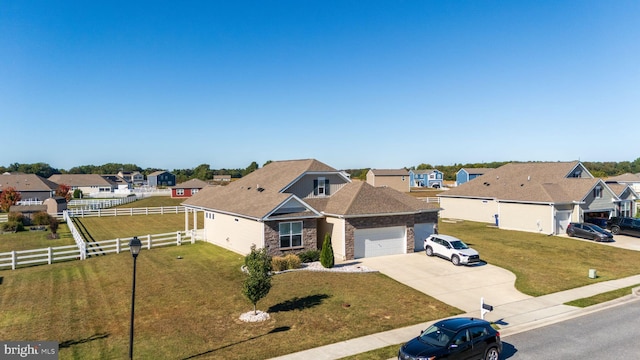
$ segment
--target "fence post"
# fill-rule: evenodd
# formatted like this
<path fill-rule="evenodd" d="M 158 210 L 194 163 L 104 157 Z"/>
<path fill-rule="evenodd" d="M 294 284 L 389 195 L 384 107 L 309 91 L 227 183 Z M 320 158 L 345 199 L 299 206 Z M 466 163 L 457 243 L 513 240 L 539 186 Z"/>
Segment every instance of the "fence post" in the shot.
<path fill-rule="evenodd" d="M 15 250 L 14 249 L 11 253 L 12 259 L 12 270 L 14 270 L 16 269 L 17 261 L 17 254 Z"/>
<path fill-rule="evenodd" d="M 179 246 L 181 245 L 181 233 L 179 230 L 177 233 L 177 241 L 176 245 Z"/>
<path fill-rule="evenodd" d="M 116 253 L 119 254 L 121 250 L 121 247 L 120 238 L 116 238 Z"/>
<path fill-rule="evenodd" d="M 48 264 L 52 264 L 52 260 L 53 254 L 52 247 L 48 247 Z"/>
<path fill-rule="evenodd" d="M 151 250 L 152 244 L 152 238 L 150 234 L 147 235 L 148 241 L 148 250 Z"/>
<path fill-rule="evenodd" d="M 194 229 L 192 230 L 191 231 L 191 243 L 194 244 L 195 244 L 196 238 L 196 230 Z"/>

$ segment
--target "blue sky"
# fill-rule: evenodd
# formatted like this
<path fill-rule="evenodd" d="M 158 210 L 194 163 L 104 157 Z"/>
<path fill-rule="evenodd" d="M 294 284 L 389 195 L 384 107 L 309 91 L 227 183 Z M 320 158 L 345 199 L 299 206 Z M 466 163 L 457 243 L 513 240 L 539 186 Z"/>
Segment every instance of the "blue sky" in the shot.
<path fill-rule="evenodd" d="M 256 161 L 315 158 L 337 168 L 397 168 L 425 163 L 435 165 L 501 161 L 633 161 L 640 156 L 640 1 L 346 1 L 49 1 L 7 0 L 0 2 L 0 164 L 45 162 L 58 169 L 115 162 L 167 169 L 192 168 L 204 163 L 214 168 L 243 168 Z"/>

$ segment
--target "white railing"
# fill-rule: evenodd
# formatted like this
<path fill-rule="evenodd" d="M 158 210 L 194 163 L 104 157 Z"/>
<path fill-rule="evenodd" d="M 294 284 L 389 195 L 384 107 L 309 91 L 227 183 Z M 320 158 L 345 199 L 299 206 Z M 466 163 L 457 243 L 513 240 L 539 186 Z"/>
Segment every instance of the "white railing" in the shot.
<path fill-rule="evenodd" d="M 80 256 L 80 260 L 84 260 L 86 256 L 86 244 L 83 237 L 80 233 L 76 228 L 68 212 L 69 211 L 64 211 L 63 214 L 64 221 L 66 222 L 78 249 Z"/>
<path fill-rule="evenodd" d="M 134 196 L 130 196 L 128 197 L 115 198 L 105 199 L 77 199 L 71 200 L 68 204 L 68 206 L 74 208 L 95 209 L 108 208 L 130 203 L 139 200 Z"/>
<path fill-rule="evenodd" d="M 149 197 L 154 196 L 171 196 L 171 189 L 165 188 L 166 189 L 148 188 L 135 188 L 131 191 L 137 196 L 141 198 Z"/>
<path fill-rule="evenodd" d="M 19 266 L 30 265 L 51 264 L 56 261 L 75 260 L 84 260 L 88 257 L 129 251 L 129 239 L 115 239 L 89 243 L 84 243 L 86 247 L 80 247 L 76 245 L 71 245 L 30 250 L 15 251 L 0 253 L 0 269 L 10 268 L 14 270 Z M 144 248 L 149 250 L 155 247 L 168 246 L 174 245 L 179 246 L 186 243 L 194 244 L 197 239 L 201 237 L 201 231 L 193 230 L 187 232 L 181 231 L 170 233 L 151 235 L 146 235 L 139 237 L 142 243 Z"/>
<path fill-rule="evenodd" d="M 184 206 L 171 206 L 169 207 L 125 208 L 94 209 L 68 209 L 67 211 L 71 217 L 92 217 L 115 216 L 151 215 L 177 214 L 186 212 Z"/>
<path fill-rule="evenodd" d="M 419 197 L 417 198 L 428 203 L 440 203 L 440 198 L 438 197 Z"/>
<path fill-rule="evenodd" d="M 0 214 L 0 222 L 8 222 L 8 214 Z"/>
<path fill-rule="evenodd" d="M 17 202 L 16 201 L 16 205 L 26 206 L 37 205 L 42 205 L 43 203 L 43 201 L 35 199 L 29 199 L 27 200 L 21 200 Z"/>

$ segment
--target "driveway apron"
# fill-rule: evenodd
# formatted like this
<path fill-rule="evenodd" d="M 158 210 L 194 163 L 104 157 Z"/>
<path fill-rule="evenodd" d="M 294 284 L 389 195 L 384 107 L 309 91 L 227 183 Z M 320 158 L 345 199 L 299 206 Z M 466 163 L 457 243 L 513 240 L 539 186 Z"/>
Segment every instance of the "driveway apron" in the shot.
<path fill-rule="evenodd" d="M 481 298 L 484 298 L 485 303 L 495 306 L 532 298 L 516 290 L 514 286 L 516 278 L 514 274 L 504 269 L 482 262 L 478 264 L 467 266 L 454 266 L 450 261 L 437 257 L 428 257 L 423 251 L 414 253 L 357 259 L 365 266 L 377 271 L 401 283 L 406 285 L 466 312 L 479 311 Z"/>

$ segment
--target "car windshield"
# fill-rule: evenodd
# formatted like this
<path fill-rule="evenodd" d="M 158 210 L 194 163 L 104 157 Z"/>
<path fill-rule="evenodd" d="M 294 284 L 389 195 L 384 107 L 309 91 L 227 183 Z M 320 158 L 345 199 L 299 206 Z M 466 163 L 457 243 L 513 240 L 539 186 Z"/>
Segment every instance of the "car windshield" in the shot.
<path fill-rule="evenodd" d="M 585 227 L 591 228 L 593 231 L 604 234 L 607 234 L 607 232 L 603 229 L 600 227 L 596 225 L 585 225 Z"/>
<path fill-rule="evenodd" d="M 452 241 L 451 244 L 453 248 L 459 250 L 468 249 L 468 246 L 463 242 L 459 240 L 455 241 Z"/>
<path fill-rule="evenodd" d="M 435 346 L 442 347 L 446 346 L 449 341 L 456 334 L 446 329 L 442 328 L 432 325 L 424 331 L 419 337 L 420 340 L 428 344 Z"/>

